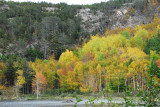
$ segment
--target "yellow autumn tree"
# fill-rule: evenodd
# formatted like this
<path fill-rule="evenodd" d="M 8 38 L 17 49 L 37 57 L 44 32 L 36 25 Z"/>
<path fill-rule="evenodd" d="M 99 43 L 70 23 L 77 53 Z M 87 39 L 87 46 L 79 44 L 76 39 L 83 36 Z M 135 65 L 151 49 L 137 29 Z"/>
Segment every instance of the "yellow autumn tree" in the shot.
<path fill-rule="evenodd" d="M 5 81 L 5 78 L 4 71 L 6 68 L 4 63 L 2 62 L 0 62 L 0 89 L 3 89 L 5 84 L 3 81 Z"/>
<path fill-rule="evenodd" d="M 17 73 L 17 77 L 15 85 L 16 83 L 16 97 L 18 97 L 19 89 L 20 87 L 21 89 L 22 85 L 26 83 L 25 78 L 23 75 L 23 70 L 17 70 L 16 75 Z"/>
<path fill-rule="evenodd" d="M 29 64 L 31 68 L 35 71 L 35 75 L 32 81 L 32 83 L 33 91 L 36 92 L 37 96 L 37 100 L 39 98 L 40 92 L 42 92 L 43 90 L 43 93 L 46 88 L 47 82 L 46 81 L 46 77 L 44 76 L 42 68 L 43 68 L 43 61 L 39 59 L 38 59 L 34 62 L 30 62 Z"/>
<path fill-rule="evenodd" d="M 64 91 L 74 91 L 78 85 L 79 85 L 77 81 L 77 76 L 75 75 L 77 75 L 75 71 L 74 72 L 74 67 L 76 62 L 78 59 L 76 55 L 74 55 L 74 53 L 72 51 L 66 50 L 66 52 L 62 53 L 62 54 L 59 59 L 59 63 L 58 61 L 60 67 L 62 67 L 57 71 L 58 77 L 59 75 L 60 86 L 63 92 Z"/>

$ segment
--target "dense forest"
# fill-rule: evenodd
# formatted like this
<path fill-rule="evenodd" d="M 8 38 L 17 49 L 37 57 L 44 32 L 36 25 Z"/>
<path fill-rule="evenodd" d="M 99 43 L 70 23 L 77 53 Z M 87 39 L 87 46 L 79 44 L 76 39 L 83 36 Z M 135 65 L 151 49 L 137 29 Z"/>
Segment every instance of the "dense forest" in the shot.
<path fill-rule="evenodd" d="M 16 96 L 30 94 L 40 96 L 40 95 L 48 92 L 52 95 L 59 95 L 63 93 L 90 93 L 107 92 L 109 89 L 119 93 L 132 89 L 134 93 L 138 90 L 148 90 L 147 83 L 147 78 L 154 80 L 154 86 L 160 88 L 160 20 L 158 14 L 155 14 L 153 21 L 147 24 L 143 24 L 131 27 L 111 29 L 104 26 L 105 30 L 103 34 L 97 30 L 90 37 L 91 33 L 81 27 L 81 17 L 76 16 L 78 9 L 85 8 L 89 8 L 93 11 L 100 10 L 107 14 L 112 14 L 109 10 L 120 8 L 125 3 L 130 3 L 134 2 L 135 4 L 134 8 L 139 8 L 142 12 L 147 11 L 147 5 L 159 6 L 159 0 L 139 0 L 139 3 L 135 0 L 111 0 L 108 2 L 104 2 L 99 4 L 87 5 L 68 5 L 64 3 L 56 4 L 49 4 L 44 2 L 38 3 L 27 2 L 21 3 L 9 1 L 0 1 L 0 46 L 2 50 L 0 57 L 0 92 L 4 97 L 11 96 Z M 47 7 L 55 7 L 55 10 L 50 11 L 43 9 Z M 151 68 L 155 69 L 152 72 Z M 149 76 L 150 72 L 152 76 Z"/>

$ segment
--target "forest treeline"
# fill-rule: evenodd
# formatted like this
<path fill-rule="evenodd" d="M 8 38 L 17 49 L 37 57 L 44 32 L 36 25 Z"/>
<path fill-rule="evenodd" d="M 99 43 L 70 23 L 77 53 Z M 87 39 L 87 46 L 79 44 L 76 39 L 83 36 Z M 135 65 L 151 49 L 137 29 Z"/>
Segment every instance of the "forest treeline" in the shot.
<path fill-rule="evenodd" d="M 81 47 L 76 47 L 73 51 L 68 49 L 60 55 L 58 62 L 55 58 L 54 54 L 48 57 L 48 59 L 42 59 L 36 58 L 32 61 L 29 61 L 25 58 L 17 57 L 16 55 L 8 56 L 2 56 L 0 64 L 0 88 L 3 95 L 7 95 L 6 90 L 14 90 L 17 92 L 15 93 L 18 97 L 18 93 L 25 94 L 37 94 L 37 96 L 47 91 L 54 90 L 52 94 L 58 93 L 58 94 L 67 92 L 74 93 L 72 92 L 83 93 L 93 93 L 105 91 L 107 87 L 116 92 L 123 92 L 132 88 L 135 93 L 137 89 L 138 90 L 146 90 L 146 78 L 150 78 L 147 72 L 149 65 L 154 62 L 154 70 L 156 70 L 152 76 L 155 82 L 155 86 L 159 87 L 160 81 L 160 18 L 156 14 L 154 20 L 152 23 L 144 25 L 138 25 L 133 28 L 130 27 L 126 28 L 122 28 L 111 30 L 107 30 L 103 35 L 99 35 L 91 36 L 91 39 L 86 43 L 84 42 Z"/>

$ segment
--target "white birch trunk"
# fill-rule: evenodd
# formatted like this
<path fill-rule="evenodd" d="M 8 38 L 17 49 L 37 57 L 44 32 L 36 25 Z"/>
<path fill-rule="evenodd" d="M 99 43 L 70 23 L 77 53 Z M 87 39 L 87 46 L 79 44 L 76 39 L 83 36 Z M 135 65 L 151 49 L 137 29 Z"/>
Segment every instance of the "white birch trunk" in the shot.
<path fill-rule="evenodd" d="M 134 93 L 136 88 L 135 80 L 135 76 L 133 76 L 133 80 L 134 90 Z"/>
<path fill-rule="evenodd" d="M 100 73 L 100 86 L 99 84 L 100 93 L 102 91 L 101 84 L 101 70 Z"/>
<path fill-rule="evenodd" d="M 38 79 L 40 78 L 37 78 L 37 100 L 39 97 L 39 82 Z"/>

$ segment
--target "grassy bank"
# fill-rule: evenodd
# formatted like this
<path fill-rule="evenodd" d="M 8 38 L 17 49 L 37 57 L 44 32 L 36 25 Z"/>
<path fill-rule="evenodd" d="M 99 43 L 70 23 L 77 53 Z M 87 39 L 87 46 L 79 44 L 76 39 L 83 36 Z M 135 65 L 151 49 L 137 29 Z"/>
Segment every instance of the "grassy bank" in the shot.
<path fill-rule="evenodd" d="M 100 99 L 102 98 L 107 99 L 108 97 L 109 96 L 105 95 L 103 97 L 101 93 L 90 93 L 84 94 L 80 93 L 82 94 L 70 93 L 63 93 L 56 95 L 48 93 L 47 94 L 46 93 L 39 95 L 38 101 L 39 100 L 58 100 L 71 99 L 75 99 L 76 95 L 77 96 L 82 99 L 86 99 L 93 98 Z M 27 94 L 25 95 L 19 95 L 18 97 L 14 96 L 0 96 L 0 100 L 37 100 L 37 98 L 36 94 Z M 112 98 L 112 99 L 117 100 L 123 100 L 124 93 L 113 93 Z"/>

